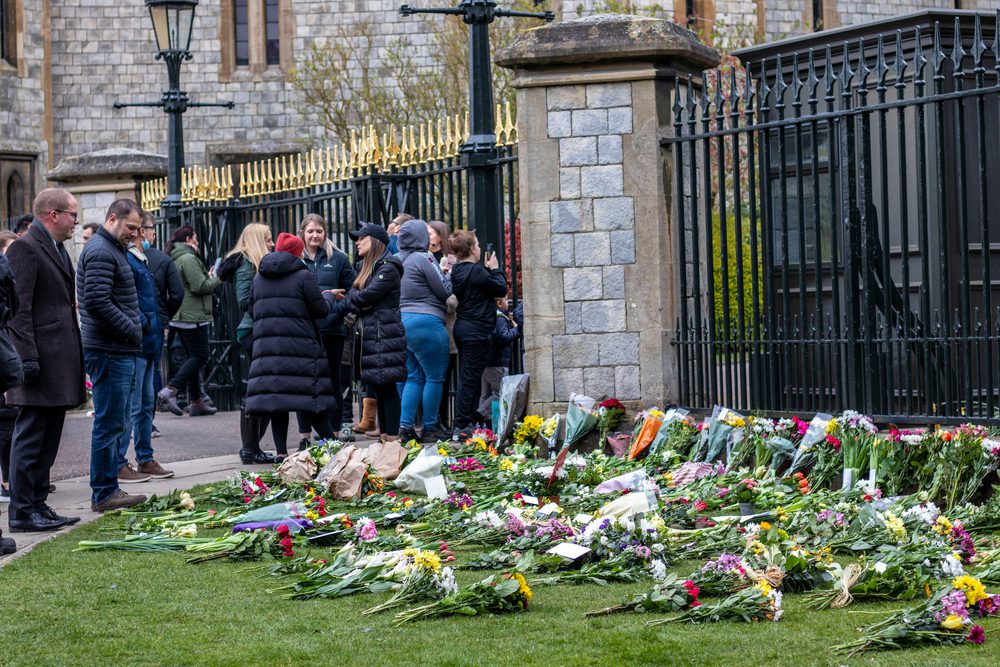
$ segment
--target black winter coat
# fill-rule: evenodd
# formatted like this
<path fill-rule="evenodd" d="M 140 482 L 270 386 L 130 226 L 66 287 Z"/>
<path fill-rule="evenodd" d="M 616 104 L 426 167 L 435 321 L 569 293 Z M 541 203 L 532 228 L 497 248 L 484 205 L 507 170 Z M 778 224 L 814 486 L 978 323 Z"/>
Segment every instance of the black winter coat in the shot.
<path fill-rule="evenodd" d="M 25 234 L 9 246 L 6 255 L 16 282 L 15 287 L 20 304 L 17 313 L 9 323 L 15 346 L 23 360 L 38 360 L 41 375 L 36 381 L 10 389 L 6 395 L 8 405 L 61 407 L 80 405 L 85 400 L 83 359 L 74 288 L 75 272 L 60 257 L 52 238 L 37 219 Z"/>
<path fill-rule="evenodd" d="M 399 308 L 400 284 L 403 272 L 402 262 L 387 251 L 376 263 L 372 275 L 362 289 L 350 289 L 345 299 L 336 303 L 334 310 L 340 313 L 353 312 L 359 314 L 358 325 L 362 343 L 359 374 L 362 383 L 379 385 L 406 381 L 406 339 Z"/>
<path fill-rule="evenodd" d="M 143 331 L 132 269 L 128 261 L 125 248 L 103 227 L 99 227 L 82 252 L 78 261 L 77 274 L 77 294 L 81 323 L 82 340 L 84 349 L 106 352 L 139 354 L 141 347 Z"/>
<path fill-rule="evenodd" d="M 143 251 L 147 258 L 147 266 L 153 280 L 157 295 L 159 320 L 164 329 L 182 305 L 184 295 L 184 286 L 174 263 L 168 254 L 151 246 Z"/>
<path fill-rule="evenodd" d="M 253 355 L 250 367 L 246 403 L 247 412 L 254 414 L 299 411 L 313 413 L 330 412 L 336 404 L 324 348 L 319 340 L 318 321 L 330 314 L 330 304 L 318 288 L 315 277 L 300 259 L 285 252 L 271 252 L 263 257 L 252 286 L 249 309 L 253 319 Z"/>

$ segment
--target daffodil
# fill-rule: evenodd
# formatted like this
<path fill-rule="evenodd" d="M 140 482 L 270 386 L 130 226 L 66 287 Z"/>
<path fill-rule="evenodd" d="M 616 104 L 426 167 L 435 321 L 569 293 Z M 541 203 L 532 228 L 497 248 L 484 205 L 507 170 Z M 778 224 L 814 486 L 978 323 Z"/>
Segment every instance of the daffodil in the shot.
<path fill-rule="evenodd" d="M 963 624 L 963 620 L 958 616 L 953 614 L 946 617 L 940 624 L 942 628 L 949 630 L 958 630 L 962 628 Z"/>

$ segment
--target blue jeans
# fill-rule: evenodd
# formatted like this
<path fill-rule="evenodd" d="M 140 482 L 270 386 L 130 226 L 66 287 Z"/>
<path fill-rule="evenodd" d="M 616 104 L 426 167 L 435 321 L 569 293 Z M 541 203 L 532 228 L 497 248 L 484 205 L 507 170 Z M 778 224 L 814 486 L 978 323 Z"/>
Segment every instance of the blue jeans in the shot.
<path fill-rule="evenodd" d="M 135 356 L 84 350 L 85 368 L 91 380 L 94 411 L 91 451 L 91 475 L 92 501 L 97 505 L 108 498 L 119 488 L 117 479 L 118 465 L 118 442 L 128 430 L 130 413 L 130 397 L 136 369 Z"/>
<path fill-rule="evenodd" d="M 127 463 L 127 455 L 130 438 L 134 443 L 136 462 L 140 464 L 153 460 L 153 451 L 151 443 L 152 426 L 155 407 L 155 397 L 153 379 L 158 369 L 156 360 L 140 355 L 135 358 L 135 376 L 129 398 L 129 404 L 126 414 L 130 414 L 130 426 L 124 431 L 117 444 L 118 468 Z"/>
<path fill-rule="evenodd" d="M 438 423 L 438 413 L 449 360 L 449 340 L 444 321 L 435 315 L 403 312 L 402 319 L 407 339 L 407 380 L 401 392 L 401 407 L 400 428 L 412 428 L 418 406 L 422 408 L 423 425 L 426 430 L 436 428 Z"/>

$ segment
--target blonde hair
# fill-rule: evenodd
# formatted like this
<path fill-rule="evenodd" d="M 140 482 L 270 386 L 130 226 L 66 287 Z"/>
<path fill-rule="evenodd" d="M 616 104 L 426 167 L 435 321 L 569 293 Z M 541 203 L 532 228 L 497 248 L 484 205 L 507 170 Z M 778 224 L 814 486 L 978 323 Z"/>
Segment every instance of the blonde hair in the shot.
<path fill-rule="evenodd" d="M 13 231 L 4 230 L 0 232 L 0 253 L 5 253 L 7 248 L 12 242 L 17 240 L 17 236 Z"/>
<path fill-rule="evenodd" d="M 251 223 L 245 226 L 233 248 L 227 253 L 227 257 L 241 252 L 253 266 L 255 271 L 258 270 L 261 259 L 269 252 L 266 239 L 272 232 L 267 225 L 259 223 Z"/>
<path fill-rule="evenodd" d="M 324 241 L 323 248 L 328 259 L 332 257 L 337 248 L 330 238 L 325 221 L 320 215 L 313 213 L 305 216 L 303 219 L 299 229 L 298 236 L 303 242 L 305 248 L 305 252 L 308 256 L 308 246 L 304 234 L 307 227 L 311 224 L 319 225 L 324 230 Z"/>
<path fill-rule="evenodd" d="M 357 289 L 362 289 L 371 277 L 374 271 L 375 262 L 382 257 L 386 250 L 386 245 L 374 238 L 369 236 L 370 244 L 370 248 L 368 252 L 364 257 L 362 266 L 352 286 Z"/>

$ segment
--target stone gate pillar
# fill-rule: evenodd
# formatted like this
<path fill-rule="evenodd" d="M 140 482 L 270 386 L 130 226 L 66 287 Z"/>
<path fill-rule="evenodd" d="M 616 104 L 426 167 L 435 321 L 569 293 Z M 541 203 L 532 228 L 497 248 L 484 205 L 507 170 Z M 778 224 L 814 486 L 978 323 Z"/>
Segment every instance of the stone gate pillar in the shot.
<path fill-rule="evenodd" d="M 530 410 L 548 414 L 575 391 L 661 406 L 676 399 L 676 355 L 667 338 L 675 326 L 679 300 L 674 281 L 677 233 L 671 224 L 672 160 L 660 147 L 660 139 L 672 134 L 673 77 L 712 68 L 719 63 L 719 55 L 684 28 L 665 20 L 623 15 L 598 15 L 527 30 L 495 62 L 515 71 L 514 85 L 517 90 L 523 293 L 524 298 L 526 366 L 532 377 Z"/>

